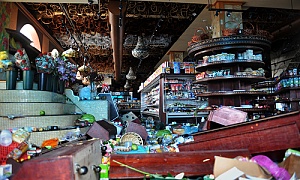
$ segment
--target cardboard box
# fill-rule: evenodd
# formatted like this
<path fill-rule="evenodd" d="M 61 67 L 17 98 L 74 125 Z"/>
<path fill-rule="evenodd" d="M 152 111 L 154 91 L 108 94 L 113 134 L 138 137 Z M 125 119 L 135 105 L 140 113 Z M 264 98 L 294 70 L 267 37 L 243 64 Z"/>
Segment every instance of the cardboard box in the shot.
<path fill-rule="evenodd" d="M 296 177 L 299 178 L 300 178 L 300 156 L 299 156 L 292 154 L 290 155 L 282 162 L 278 164 L 279 166 L 284 168 L 288 171 L 291 176 L 295 173 Z"/>
<path fill-rule="evenodd" d="M 215 156 L 215 160 L 213 172 L 215 177 L 218 178 L 216 177 L 222 176 L 217 180 L 226 179 L 232 179 L 236 178 L 236 174 L 241 175 L 240 171 L 241 171 L 246 175 L 244 176 L 266 179 L 271 179 L 272 177 L 269 173 L 257 164 L 253 162 L 243 161 L 242 161 L 235 159 L 228 158 L 217 156 Z M 225 178 L 222 174 L 224 173 L 228 173 L 226 177 Z"/>

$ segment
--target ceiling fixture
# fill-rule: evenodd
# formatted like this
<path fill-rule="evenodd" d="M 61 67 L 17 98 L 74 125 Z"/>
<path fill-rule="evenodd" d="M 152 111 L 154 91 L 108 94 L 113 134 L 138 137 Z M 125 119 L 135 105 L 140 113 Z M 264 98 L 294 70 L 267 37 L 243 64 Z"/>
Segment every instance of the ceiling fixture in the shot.
<path fill-rule="evenodd" d="M 125 89 L 129 89 L 131 87 L 128 80 L 126 80 L 126 82 L 124 86 Z"/>
<path fill-rule="evenodd" d="M 132 55 L 136 58 L 142 60 L 148 57 L 149 56 L 149 52 L 147 46 L 145 44 L 142 36 L 138 36 L 138 41 L 136 46 L 132 51 Z"/>
<path fill-rule="evenodd" d="M 135 80 L 136 78 L 136 76 L 131 66 L 127 75 L 126 74 L 126 79 L 129 80 Z"/>

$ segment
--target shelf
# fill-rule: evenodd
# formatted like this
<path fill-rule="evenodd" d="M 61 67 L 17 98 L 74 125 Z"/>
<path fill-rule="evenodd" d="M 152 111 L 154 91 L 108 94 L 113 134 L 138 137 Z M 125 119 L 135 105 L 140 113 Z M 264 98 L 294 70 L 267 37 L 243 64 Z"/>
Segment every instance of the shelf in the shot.
<path fill-rule="evenodd" d="M 130 111 L 135 112 L 139 112 L 141 110 L 139 109 L 119 109 L 119 111 L 124 112 L 129 112 Z"/>
<path fill-rule="evenodd" d="M 268 93 L 260 91 L 240 91 L 236 92 L 232 91 L 225 91 L 223 92 L 205 92 L 197 94 L 195 95 L 198 96 L 202 97 L 215 96 L 222 96 L 239 95 L 267 95 Z"/>
<path fill-rule="evenodd" d="M 147 84 L 148 85 L 144 87 L 141 91 L 142 92 L 151 92 L 149 91 L 153 90 L 153 88 L 159 84 L 159 80 L 161 77 L 161 75 L 158 75 L 157 77 Z"/>
<path fill-rule="evenodd" d="M 201 83 L 209 81 L 227 80 L 234 79 L 247 79 L 247 81 L 249 81 L 254 82 L 259 81 L 267 79 L 263 76 L 246 76 L 240 75 L 242 76 L 232 75 L 228 75 L 228 76 L 212 77 L 205 78 L 198 80 L 197 80 L 193 82 L 194 84 L 199 83 Z"/>
<path fill-rule="evenodd" d="M 300 102 L 300 98 L 287 98 L 289 99 L 284 99 L 276 100 L 275 103 L 282 103 L 295 102 Z"/>
<path fill-rule="evenodd" d="M 198 59 L 205 54 L 210 53 L 211 55 L 214 51 L 218 51 L 234 49 L 250 49 L 261 50 L 270 49 L 271 45 L 271 42 L 265 38 L 260 36 L 256 36 L 250 35 L 249 36 L 243 35 L 240 35 L 236 36 L 231 36 L 215 38 L 205 40 L 197 42 L 192 44 L 188 47 L 187 51 L 190 57 L 196 58 Z"/>
<path fill-rule="evenodd" d="M 225 61 L 221 61 L 199 65 L 195 68 L 196 70 L 201 72 L 202 71 L 207 69 L 208 68 L 216 68 L 232 66 L 232 64 L 239 64 L 243 66 L 244 67 L 255 67 L 257 68 L 264 67 L 265 63 L 263 61 L 259 60 L 233 60 L 231 61 L 227 60 Z"/>
<path fill-rule="evenodd" d="M 207 115 L 208 113 L 208 111 L 204 112 L 198 112 L 196 117 L 194 112 L 167 112 L 167 115 L 169 119 L 172 118 L 189 118 L 200 117 L 204 115 Z"/>
<path fill-rule="evenodd" d="M 181 98 L 179 99 L 166 99 L 167 101 L 171 100 L 169 101 L 178 101 L 176 100 L 182 101 L 180 100 L 185 101 L 183 100 L 187 101 L 191 100 L 195 100 L 195 98 Z"/>
<path fill-rule="evenodd" d="M 149 104 L 145 106 L 149 107 L 158 107 L 160 105 L 156 104 Z"/>
<path fill-rule="evenodd" d="M 120 102 L 118 103 L 117 104 L 117 105 L 121 105 L 132 104 L 140 104 L 140 102 Z"/>
<path fill-rule="evenodd" d="M 159 113 L 157 112 L 143 111 L 140 113 L 147 115 L 159 117 Z"/>
<path fill-rule="evenodd" d="M 285 87 L 283 88 L 282 88 L 274 92 L 276 94 L 282 93 L 286 92 L 290 90 L 300 90 L 300 87 Z"/>
<path fill-rule="evenodd" d="M 270 111 L 270 109 L 268 108 L 247 108 L 237 107 L 233 107 L 236 109 L 247 112 L 259 112 L 266 111 Z"/>
<path fill-rule="evenodd" d="M 273 80 L 267 80 L 265 81 L 259 82 L 252 85 L 252 87 L 257 89 L 262 88 L 264 88 L 273 87 L 274 89 L 275 83 Z"/>
<path fill-rule="evenodd" d="M 274 83 L 275 84 L 279 83 L 281 80 L 286 79 L 297 77 L 298 77 L 299 79 L 300 75 L 283 75 L 285 76 L 281 76 L 277 79 L 276 80 Z"/>

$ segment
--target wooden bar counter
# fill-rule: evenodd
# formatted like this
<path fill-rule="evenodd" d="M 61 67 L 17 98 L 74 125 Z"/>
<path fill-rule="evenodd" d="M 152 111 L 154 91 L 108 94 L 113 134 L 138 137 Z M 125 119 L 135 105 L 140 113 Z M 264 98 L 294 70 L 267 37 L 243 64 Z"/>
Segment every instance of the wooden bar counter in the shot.
<path fill-rule="evenodd" d="M 169 173 L 174 176 L 184 171 L 186 177 L 192 177 L 201 176 L 213 173 L 214 160 L 214 156 L 221 156 L 231 158 L 238 156 L 244 156 L 248 157 L 251 155 L 247 149 L 237 149 L 235 150 L 214 150 L 192 151 L 188 152 L 168 153 L 141 154 L 130 154 L 126 155 L 122 154 L 112 154 L 111 158 L 111 162 L 109 175 L 109 179 L 143 179 L 144 175 L 138 172 L 132 170 L 128 168 L 122 166 L 112 161 L 114 160 L 130 166 L 143 171 L 153 174 L 157 174 L 166 175 Z"/>
<path fill-rule="evenodd" d="M 181 144 L 179 146 L 180 151 L 218 150 L 243 149 L 248 149 L 251 154 L 256 154 L 274 151 L 285 150 L 289 148 L 300 148 L 300 120 L 299 111 L 295 111 L 270 117 L 258 120 L 236 124 L 216 129 L 209 130 L 193 134 L 194 141 L 189 143 Z"/>

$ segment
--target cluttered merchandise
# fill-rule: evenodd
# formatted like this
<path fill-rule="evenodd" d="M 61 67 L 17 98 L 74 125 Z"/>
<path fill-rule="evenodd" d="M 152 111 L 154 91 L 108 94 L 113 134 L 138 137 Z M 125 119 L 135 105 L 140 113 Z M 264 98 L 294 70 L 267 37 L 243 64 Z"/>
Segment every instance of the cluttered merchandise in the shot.
<path fill-rule="evenodd" d="M 203 179 L 207 180 L 250 179 L 276 179 L 281 180 L 300 179 L 300 152 L 296 149 L 286 149 L 283 159 L 279 162 L 274 161 L 269 157 L 263 154 L 252 155 L 247 149 L 193 150 L 188 151 L 180 148 L 187 144 L 192 147 L 195 143 L 195 137 L 199 135 L 199 125 L 186 123 L 182 124 L 173 123 L 165 125 L 150 118 L 145 119 L 139 118 L 132 113 L 128 113 L 113 121 L 105 120 L 97 120 L 90 114 L 83 114 L 76 122 L 79 127 L 58 138 L 54 138 L 43 141 L 41 145 L 30 143 L 31 132 L 23 128 L 1 131 L 0 151 L 1 159 L 0 179 L 104 179 L 122 179 L 126 178 L 139 179 Z M 79 123 L 87 124 L 87 130 L 83 132 Z"/>

